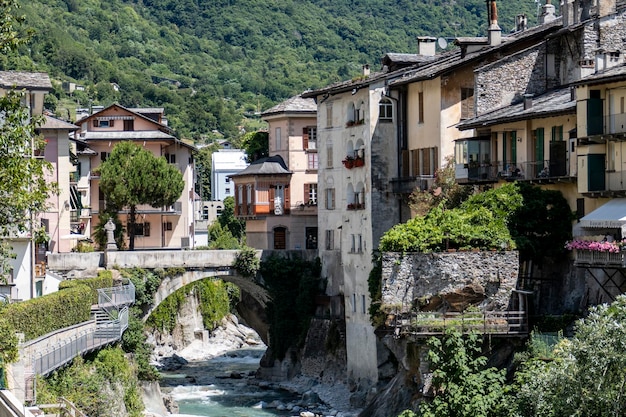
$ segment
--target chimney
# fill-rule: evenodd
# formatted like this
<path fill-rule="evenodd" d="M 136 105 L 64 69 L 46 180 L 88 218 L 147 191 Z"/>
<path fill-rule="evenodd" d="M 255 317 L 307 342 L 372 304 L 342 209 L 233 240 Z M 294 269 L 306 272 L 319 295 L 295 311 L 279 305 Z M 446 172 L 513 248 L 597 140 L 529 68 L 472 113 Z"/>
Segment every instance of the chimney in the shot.
<path fill-rule="evenodd" d="M 518 32 L 523 31 L 527 29 L 527 17 L 525 14 L 521 14 L 516 16 L 516 32 Z"/>
<path fill-rule="evenodd" d="M 490 19 L 488 31 L 488 36 L 489 46 L 497 46 L 501 44 L 501 29 L 498 24 L 497 7 L 496 0 L 490 0 L 490 11 L 489 15 Z"/>
<path fill-rule="evenodd" d="M 532 108 L 533 102 L 533 94 L 524 94 L 523 105 L 524 110 L 526 110 Z"/>
<path fill-rule="evenodd" d="M 543 24 L 548 23 L 555 20 L 556 18 L 555 11 L 555 6 L 551 4 L 551 0 L 546 0 L 546 4 L 544 5 L 542 9 L 543 9 L 541 16 L 539 16 L 539 24 Z"/>
<path fill-rule="evenodd" d="M 418 54 L 425 56 L 435 56 L 436 50 L 436 38 L 429 36 L 417 36 L 418 48 Z"/>
<path fill-rule="evenodd" d="M 369 64 L 364 64 L 362 68 L 364 77 L 365 76 L 369 76 L 370 74 L 370 68 Z"/>

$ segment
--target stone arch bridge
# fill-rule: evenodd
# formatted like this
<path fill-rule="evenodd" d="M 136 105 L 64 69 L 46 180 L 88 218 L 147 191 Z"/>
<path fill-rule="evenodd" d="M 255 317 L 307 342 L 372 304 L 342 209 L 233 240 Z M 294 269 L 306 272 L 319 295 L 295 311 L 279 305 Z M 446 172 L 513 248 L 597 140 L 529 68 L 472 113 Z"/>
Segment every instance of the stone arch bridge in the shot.
<path fill-rule="evenodd" d="M 232 266 L 238 252 L 234 250 L 196 250 L 192 251 L 170 250 L 154 250 L 152 251 L 129 251 L 107 252 L 50 254 L 48 260 L 48 273 L 51 279 L 76 278 L 95 276 L 98 270 L 104 269 L 131 268 L 137 267 L 150 270 L 160 268 L 184 268 L 186 272 L 165 278 L 161 283 L 154 297 L 154 301 L 148 312 L 151 312 L 166 298 L 177 290 L 196 281 L 207 278 L 218 277 L 224 281 L 231 282 L 241 288 L 241 301 L 237 307 L 238 312 L 248 325 L 256 331 L 264 342 L 268 344 L 268 332 L 269 326 L 266 314 L 266 306 L 270 296 L 266 290 L 251 279 L 243 277 L 236 272 Z M 258 250 L 256 256 L 261 257 L 262 251 Z"/>

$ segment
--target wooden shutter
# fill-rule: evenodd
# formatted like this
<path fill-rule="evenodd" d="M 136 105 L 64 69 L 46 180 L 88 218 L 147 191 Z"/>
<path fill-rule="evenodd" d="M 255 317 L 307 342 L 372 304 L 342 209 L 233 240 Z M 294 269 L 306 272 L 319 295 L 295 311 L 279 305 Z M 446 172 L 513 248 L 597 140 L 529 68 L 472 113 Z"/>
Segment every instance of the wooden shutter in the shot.
<path fill-rule="evenodd" d="M 438 148 L 437 147 L 433 147 L 433 175 L 439 168 L 438 152 Z"/>
<path fill-rule="evenodd" d="M 97 119 L 93 119 L 92 123 L 93 125 L 93 127 L 98 127 L 99 125 L 99 123 Z"/>
<path fill-rule="evenodd" d="M 402 150 L 402 177 L 409 177 L 410 175 L 410 165 L 409 161 L 410 161 L 409 155 L 409 151 L 407 150 Z"/>
<path fill-rule="evenodd" d="M 430 150 L 429 148 L 425 148 L 420 150 L 421 157 L 419 159 L 422 163 L 422 170 L 420 171 L 420 175 L 424 174 L 425 175 L 430 175 L 431 173 L 430 158 Z"/>
<path fill-rule="evenodd" d="M 411 152 L 411 160 L 412 158 L 411 165 L 412 169 L 411 172 L 411 176 L 416 176 L 420 175 L 419 151 L 419 150 L 414 149 L 414 150 L 409 151 Z"/>
<path fill-rule="evenodd" d="M 310 193 L 310 184 L 304 184 L 304 203 L 307 204 L 309 203 Z"/>
<path fill-rule="evenodd" d="M 110 120 L 109 121 L 109 127 L 114 127 L 114 120 L 112 119 Z"/>
<path fill-rule="evenodd" d="M 308 145 L 309 137 L 308 128 L 303 128 L 302 137 L 302 145 L 304 150 L 308 149 Z"/>
<path fill-rule="evenodd" d="M 287 184 L 284 188 L 284 213 L 287 214 L 290 212 L 290 189 L 292 189 Z"/>
<path fill-rule="evenodd" d="M 270 185 L 269 192 L 269 213 L 272 214 L 274 213 L 274 207 L 275 191 L 275 187 L 274 185 Z"/>

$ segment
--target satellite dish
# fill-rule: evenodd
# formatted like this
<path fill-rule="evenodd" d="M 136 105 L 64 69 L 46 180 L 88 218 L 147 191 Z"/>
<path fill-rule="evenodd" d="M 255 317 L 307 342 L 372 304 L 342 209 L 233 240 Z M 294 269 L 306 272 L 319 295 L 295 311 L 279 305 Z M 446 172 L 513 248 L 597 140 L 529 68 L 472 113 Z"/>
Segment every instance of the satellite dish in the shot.
<path fill-rule="evenodd" d="M 446 49 L 448 45 L 448 44 L 445 38 L 441 37 L 437 39 L 437 45 L 438 45 L 440 49 Z"/>

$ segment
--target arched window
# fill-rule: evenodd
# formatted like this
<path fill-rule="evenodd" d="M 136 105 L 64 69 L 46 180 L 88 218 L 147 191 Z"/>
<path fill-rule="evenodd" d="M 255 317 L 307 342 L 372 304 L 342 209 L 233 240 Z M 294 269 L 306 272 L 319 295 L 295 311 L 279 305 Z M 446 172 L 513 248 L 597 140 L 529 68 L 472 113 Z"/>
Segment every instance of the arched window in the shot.
<path fill-rule="evenodd" d="M 287 229 L 284 227 L 277 227 L 273 229 L 274 249 L 286 249 L 286 233 Z"/>
<path fill-rule="evenodd" d="M 379 103 L 379 121 L 390 122 L 393 120 L 393 105 L 391 101 L 387 98 L 383 98 Z"/>
<path fill-rule="evenodd" d="M 202 219 L 204 220 L 208 220 L 209 214 L 209 207 L 205 205 L 204 207 L 203 205 L 202 215 Z"/>

